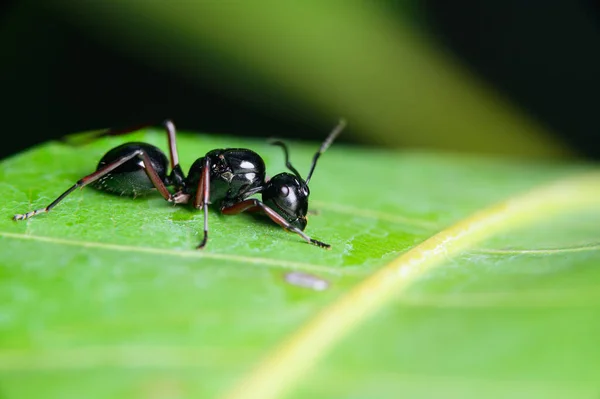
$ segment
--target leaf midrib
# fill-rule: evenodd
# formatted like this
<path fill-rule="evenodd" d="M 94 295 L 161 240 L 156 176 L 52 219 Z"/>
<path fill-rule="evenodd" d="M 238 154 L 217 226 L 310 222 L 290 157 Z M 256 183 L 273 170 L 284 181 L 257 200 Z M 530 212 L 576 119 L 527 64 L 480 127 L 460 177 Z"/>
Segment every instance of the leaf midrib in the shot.
<path fill-rule="evenodd" d="M 502 231 L 520 226 L 531 224 L 551 214 L 582 209 L 596 208 L 600 206 L 600 171 L 577 175 L 541 186 L 523 194 L 515 196 L 474 214 L 442 231 L 402 254 L 320 312 L 268 354 L 258 366 L 222 397 L 229 399 L 239 399 L 247 397 L 258 397 L 265 399 L 282 397 L 311 368 L 336 344 L 351 331 L 409 287 L 422 275 L 472 246 Z"/>

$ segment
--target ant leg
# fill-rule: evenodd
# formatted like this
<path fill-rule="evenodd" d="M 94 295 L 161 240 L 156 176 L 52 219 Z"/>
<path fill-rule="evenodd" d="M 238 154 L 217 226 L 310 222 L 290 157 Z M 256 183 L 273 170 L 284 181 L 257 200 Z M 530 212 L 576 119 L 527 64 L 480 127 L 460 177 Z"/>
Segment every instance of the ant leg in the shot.
<path fill-rule="evenodd" d="M 248 199 L 221 209 L 222 214 L 232 215 L 247 211 L 251 211 L 259 209 L 263 211 L 270 219 L 286 230 L 293 232 L 301 236 L 307 242 L 326 249 L 330 249 L 330 245 L 317 240 L 312 239 L 301 230 L 293 226 L 286 220 L 272 209 L 257 199 Z"/>
<path fill-rule="evenodd" d="M 166 119 L 162 124 L 167 134 L 169 149 L 171 168 L 174 169 L 179 166 L 179 161 L 176 140 L 176 129 L 174 124 L 170 119 Z M 89 137 L 88 141 L 92 141 L 103 137 L 114 136 L 118 136 L 130 134 L 142 129 L 153 126 L 154 124 L 146 123 L 144 124 L 140 124 L 124 128 L 110 128 L 96 132 Z"/>
<path fill-rule="evenodd" d="M 204 163 L 200 177 L 193 206 L 197 209 L 203 208 L 204 214 L 204 235 L 202 241 L 197 247 L 197 249 L 202 249 L 206 245 L 208 237 L 208 209 L 210 194 L 210 159 L 207 155 L 204 159 Z"/>
<path fill-rule="evenodd" d="M 179 164 L 179 160 L 178 155 L 176 139 L 176 129 L 174 123 L 170 119 L 166 119 L 162 124 L 167 134 L 171 166 L 172 169 L 176 168 Z M 132 127 L 116 129 L 109 129 L 99 134 L 96 138 L 99 138 L 109 136 L 117 136 L 124 135 L 135 132 L 139 130 L 144 128 L 154 126 L 151 124 L 140 124 Z"/>
<path fill-rule="evenodd" d="M 176 129 L 174 124 L 169 118 L 162 123 L 162 125 L 165 129 L 167 135 L 169 150 L 171 171 L 171 177 L 172 183 L 176 188 L 181 189 L 184 185 L 185 177 L 180 165 L 179 164 L 176 135 Z M 130 128 L 114 129 L 109 129 L 101 133 L 97 137 L 116 136 L 125 135 L 134 132 L 143 128 L 153 126 L 150 124 L 142 124 Z"/>
<path fill-rule="evenodd" d="M 174 169 L 179 166 L 179 161 L 177 148 L 176 137 L 176 129 L 174 124 L 169 118 L 162 123 L 165 128 L 167 133 L 168 139 L 169 150 L 170 154 L 171 168 Z"/>
<path fill-rule="evenodd" d="M 16 214 L 13 218 L 15 221 L 28 219 L 41 213 L 47 213 L 77 188 L 82 188 L 96 181 L 114 170 L 125 163 L 136 157 L 141 157 L 144 164 L 144 169 L 152 182 L 157 189 L 166 200 L 169 200 L 171 194 L 166 187 L 153 167 L 149 157 L 143 150 L 138 150 L 123 156 L 117 159 L 113 162 L 82 178 L 48 205 L 44 208 L 39 209 L 23 214 Z"/>

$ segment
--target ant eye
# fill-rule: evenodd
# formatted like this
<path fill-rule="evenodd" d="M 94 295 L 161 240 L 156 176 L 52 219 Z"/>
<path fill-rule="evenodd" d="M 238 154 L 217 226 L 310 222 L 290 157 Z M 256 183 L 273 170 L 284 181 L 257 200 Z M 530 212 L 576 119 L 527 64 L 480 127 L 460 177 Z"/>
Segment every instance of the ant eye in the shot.
<path fill-rule="evenodd" d="M 289 191 L 290 191 L 288 186 L 281 186 L 280 191 L 280 195 L 283 197 L 287 197 L 289 195 Z"/>

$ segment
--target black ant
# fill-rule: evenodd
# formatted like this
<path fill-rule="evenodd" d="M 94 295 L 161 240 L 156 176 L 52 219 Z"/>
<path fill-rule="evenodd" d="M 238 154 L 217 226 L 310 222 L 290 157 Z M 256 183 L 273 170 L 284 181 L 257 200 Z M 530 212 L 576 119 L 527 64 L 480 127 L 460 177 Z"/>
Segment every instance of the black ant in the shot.
<path fill-rule="evenodd" d="M 292 173 L 280 173 L 267 180 L 264 161 L 256 152 L 248 149 L 233 148 L 212 150 L 193 163 L 186 178 L 179 164 L 176 142 L 176 130 L 172 121 L 167 120 L 163 123 L 168 139 L 171 171 L 168 175 L 168 161 L 166 155 L 158 148 L 148 143 L 138 142 L 126 143 L 110 150 L 101 158 L 95 172 L 83 177 L 46 207 L 23 214 L 14 215 L 13 220 L 23 220 L 49 211 L 76 189 L 91 185 L 98 190 L 125 196 L 138 196 L 148 194 L 156 190 L 169 202 L 176 204 L 185 204 L 192 202 L 193 208 L 204 210 L 204 236 L 197 248 L 204 248 L 208 238 L 208 204 L 217 203 L 223 214 L 232 215 L 247 211 L 262 211 L 273 221 L 285 229 L 300 235 L 306 242 L 328 249 L 330 245 L 311 238 L 303 232 L 307 224 L 308 197 L 310 193 L 308 185 L 320 156 L 331 144 L 345 126 L 345 121 L 341 120 L 315 153 L 307 178 L 303 179 L 290 162 L 287 146 L 279 140 L 270 143 L 283 148 L 286 166 Z M 143 125 L 125 129 L 111 129 L 95 134 L 93 138 L 123 135 L 134 132 L 149 125 Z M 262 193 L 262 201 L 248 197 Z M 167 187 L 174 187 L 173 193 Z"/>

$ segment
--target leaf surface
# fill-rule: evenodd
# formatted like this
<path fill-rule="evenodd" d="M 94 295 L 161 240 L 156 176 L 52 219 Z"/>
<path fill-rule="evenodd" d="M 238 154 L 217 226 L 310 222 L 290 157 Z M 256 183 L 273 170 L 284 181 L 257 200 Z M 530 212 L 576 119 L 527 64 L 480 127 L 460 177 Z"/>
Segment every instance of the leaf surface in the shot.
<path fill-rule="evenodd" d="M 517 210 L 530 205 L 522 221 L 502 214 L 492 221 L 484 210 L 522 195 L 535 187 L 555 184 L 594 169 L 591 165 L 561 165 L 426 153 L 399 153 L 334 145 L 320 160 L 312 181 L 308 235 L 332 244 L 330 252 L 310 245 L 258 215 L 224 216 L 210 210 L 210 240 L 205 251 L 193 250 L 201 238 L 202 214 L 184 206 L 170 206 L 159 195 L 133 199 L 103 194 L 88 188 L 73 193 L 48 214 L 17 223 L 10 216 L 44 206 L 81 177 L 93 171 L 101 155 L 124 139 L 111 137 L 80 148 L 51 142 L 0 164 L 0 185 L 3 195 L 0 225 L 0 393 L 9 397 L 71 397 L 85 391 L 88 398 L 141 397 L 214 397 L 239 392 L 240 383 L 250 378 L 273 357 L 281 360 L 277 369 L 290 372 L 280 393 L 293 397 L 397 397 L 399 391 L 407 397 L 481 397 L 587 397 L 600 393 L 600 349 L 595 345 L 600 332 L 599 255 L 600 220 L 595 177 L 573 185 L 565 196 L 562 189 L 532 195 L 539 207 L 516 201 Z M 180 157 L 184 170 L 211 148 L 248 147 L 263 155 L 270 176 L 284 170 L 281 150 L 259 141 L 228 137 L 181 135 L 179 139 Z M 408 280 L 385 276 L 392 294 L 369 282 L 393 265 L 398 255 L 427 254 L 423 249 L 435 234 L 445 238 L 427 269 Z M 306 342 L 311 360 L 303 370 L 284 354 L 285 342 L 300 345 L 296 337 L 312 328 L 321 314 L 328 314 L 339 334 L 321 349 L 319 335 Z M 287 284 L 283 275 L 291 270 L 308 272 L 329 281 L 330 289 L 316 291 Z M 294 143 L 291 147 L 292 162 L 305 175 L 318 144 Z M 131 137 L 166 149 L 164 134 L 150 129 Z M 488 222 L 472 232 L 463 221 L 472 215 Z M 562 195 L 566 205 L 554 210 L 542 205 Z M 370 297 L 377 304 L 360 313 L 361 304 Z M 462 245 L 459 251 L 450 248 L 452 241 Z M 461 242 L 465 230 L 471 238 Z"/>

